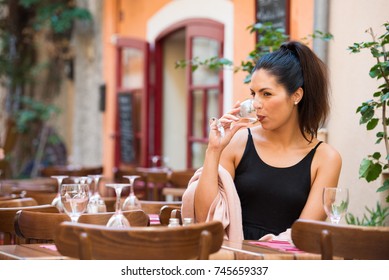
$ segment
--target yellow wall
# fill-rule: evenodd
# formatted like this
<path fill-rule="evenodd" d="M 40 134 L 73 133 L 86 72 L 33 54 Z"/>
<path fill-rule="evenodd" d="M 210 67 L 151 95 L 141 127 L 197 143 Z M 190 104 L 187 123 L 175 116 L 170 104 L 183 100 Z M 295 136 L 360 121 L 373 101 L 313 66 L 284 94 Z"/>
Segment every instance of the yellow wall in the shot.
<path fill-rule="evenodd" d="M 313 33 L 314 9 L 314 0 L 290 0 L 290 38 L 293 40 L 298 40 L 308 35 Z"/>
<path fill-rule="evenodd" d="M 119 31 L 121 35 L 126 36 L 130 36 L 141 39 L 146 39 L 146 35 L 147 23 L 148 19 L 156 13 L 160 9 L 172 0 L 154 0 L 150 1 L 130 0 L 126 0 L 121 2 L 121 6 L 120 8 L 121 12 L 120 16 Z"/>
<path fill-rule="evenodd" d="M 233 50 L 234 48 L 234 65 L 239 66 L 241 61 L 246 61 L 249 53 L 254 49 L 255 45 L 255 34 L 251 34 L 247 29 L 247 27 L 255 23 L 255 1 L 248 1 L 234 0 L 234 40 L 235 44 Z M 244 84 L 244 79 L 247 74 L 244 72 L 239 72 L 234 74 L 233 103 L 239 100 L 247 99 L 250 93 L 248 85 Z"/>

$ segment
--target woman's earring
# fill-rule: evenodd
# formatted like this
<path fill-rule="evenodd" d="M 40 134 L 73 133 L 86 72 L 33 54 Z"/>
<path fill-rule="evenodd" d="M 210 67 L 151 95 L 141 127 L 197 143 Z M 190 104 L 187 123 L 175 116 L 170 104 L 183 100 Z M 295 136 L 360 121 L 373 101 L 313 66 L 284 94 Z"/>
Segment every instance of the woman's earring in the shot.
<path fill-rule="evenodd" d="M 296 101 L 295 100 L 294 105 L 297 105 L 298 103 L 298 101 Z"/>

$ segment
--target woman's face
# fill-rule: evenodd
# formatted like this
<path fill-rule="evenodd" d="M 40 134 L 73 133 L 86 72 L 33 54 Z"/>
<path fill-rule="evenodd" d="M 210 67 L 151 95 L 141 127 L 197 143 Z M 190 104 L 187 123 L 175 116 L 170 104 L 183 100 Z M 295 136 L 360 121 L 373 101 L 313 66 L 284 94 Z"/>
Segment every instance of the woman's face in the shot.
<path fill-rule="evenodd" d="M 288 122 L 297 120 L 297 107 L 294 102 L 301 99 L 297 92 L 290 96 L 283 85 L 279 84 L 274 76 L 264 69 L 259 69 L 252 74 L 250 87 L 251 93 L 255 101 L 254 105 L 257 110 L 257 116 L 263 128 L 267 130 L 274 130 L 283 126 Z"/>

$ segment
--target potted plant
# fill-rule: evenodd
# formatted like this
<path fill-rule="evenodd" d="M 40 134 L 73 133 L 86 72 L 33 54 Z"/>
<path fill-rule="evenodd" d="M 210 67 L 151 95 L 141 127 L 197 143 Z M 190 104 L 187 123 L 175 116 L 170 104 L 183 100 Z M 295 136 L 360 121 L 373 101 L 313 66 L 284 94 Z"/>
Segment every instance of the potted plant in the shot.
<path fill-rule="evenodd" d="M 383 155 L 378 151 L 365 157 L 360 164 L 359 172 L 359 176 L 369 182 L 375 181 L 388 171 L 389 165 L 389 144 L 388 131 L 389 119 L 388 114 L 389 90 L 389 50 L 385 50 L 389 44 L 389 22 L 383 24 L 385 28 L 384 34 L 376 35 L 371 27 L 366 31 L 373 39 L 367 42 L 355 43 L 347 49 L 354 53 L 358 53 L 365 49 L 369 49 L 374 60 L 374 64 L 371 68 L 369 72 L 370 77 L 378 80 L 380 84 L 372 94 L 372 98 L 364 102 L 357 108 L 356 112 L 360 114 L 360 124 L 366 125 L 367 131 L 378 130 L 376 137 L 376 144 L 383 144 L 385 147 L 385 154 Z M 357 219 L 350 213 L 346 218 L 348 223 L 356 224 L 377 225 L 383 225 L 385 219 L 389 214 L 389 207 L 382 208 L 378 202 L 376 209 L 372 209 L 366 208 L 371 217 L 364 216 L 362 220 Z M 382 185 L 377 188 L 377 192 L 389 191 L 389 178 L 384 177 L 382 181 Z M 389 203 L 389 195 L 386 193 L 385 201 Z"/>

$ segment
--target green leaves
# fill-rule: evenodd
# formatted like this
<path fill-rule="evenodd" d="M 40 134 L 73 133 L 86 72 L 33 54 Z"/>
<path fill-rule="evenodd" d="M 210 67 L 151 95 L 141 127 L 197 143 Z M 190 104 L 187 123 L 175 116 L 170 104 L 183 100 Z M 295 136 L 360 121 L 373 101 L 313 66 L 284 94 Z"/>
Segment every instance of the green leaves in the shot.
<path fill-rule="evenodd" d="M 57 34 L 65 33 L 72 29 L 74 20 L 92 20 L 91 13 L 87 10 L 76 6 L 66 1 L 58 1 L 56 2 L 44 0 L 21 0 L 20 4 L 24 7 L 28 9 L 34 6 L 36 11 L 36 16 L 34 19 L 33 25 L 36 30 L 40 30 L 48 26 Z"/>
<path fill-rule="evenodd" d="M 196 70 L 201 66 L 206 66 L 209 68 L 208 69 L 216 71 L 221 69 L 222 67 L 227 66 L 232 66 L 232 62 L 226 58 L 212 57 L 201 61 L 199 57 L 196 57 L 189 61 L 185 60 L 179 60 L 175 62 L 175 68 L 186 68 L 189 64 L 193 73 Z"/>
<path fill-rule="evenodd" d="M 376 153 L 374 154 L 377 158 L 372 157 L 374 156 L 368 156 L 371 158 L 366 158 L 362 160 L 361 165 L 360 163 L 359 174 L 360 178 L 365 178 L 367 182 L 370 182 L 375 180 L 379 177 L 382 172 L 382 166 L 380 162 L 377 160 L 381 157 L 380 153 Z"/>
<path fill-rule="evenodd" d="M 41 102 L 33 99 L 29 97 L 22 97 L 21 101 L 22 109 L 18 110 L 15 117 L 16 121 L 16 125 L 19 132 L 23 133 L 27 132 L 32 122 L 45 122 L 49 120 L 54 115 L 59 113 L 59 109 L 53 105 L 48 105 Z"/>
<path fill-rule="evenodd" d="M 368 212 L 364 214 L 362 219 L 360 219 L 352 214 L 351 213 L 347 213 L 346 218 L 347 225 L 348 224 L 364 226 L 385 226 L 385 220 L 389 215 L 389 207 L 381 208 L 380 204 L 377 201 L 376 208 L 371 209 L 365 206 L 365 210 Z"/>

